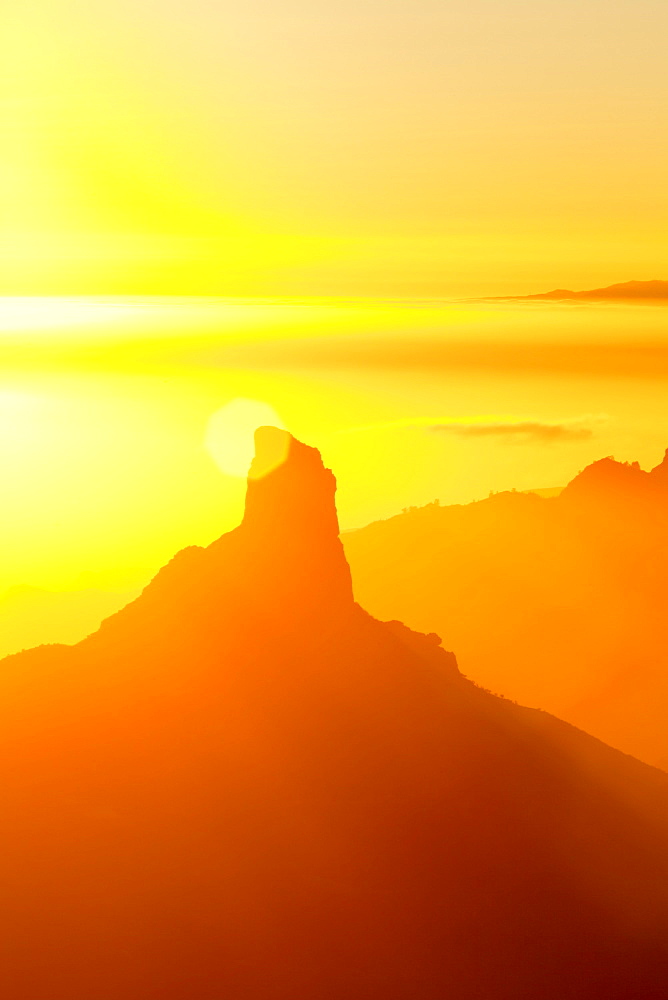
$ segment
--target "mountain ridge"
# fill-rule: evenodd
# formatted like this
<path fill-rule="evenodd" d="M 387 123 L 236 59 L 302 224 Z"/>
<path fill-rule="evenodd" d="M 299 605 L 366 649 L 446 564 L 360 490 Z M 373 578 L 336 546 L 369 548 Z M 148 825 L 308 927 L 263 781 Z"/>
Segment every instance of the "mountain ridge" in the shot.
<path fill-rule="evenodd" d="M 0 782 L 5 810 L 0 836 L 5 903 L 0 919 L 4 985 L 12 1000 L 129 1000 L 231 997 L 247 1000 L 348 1000 L 440 1000 L 449 994 L 461 1000 L 626 1000 L 633 994 L 660 1000 L 668 974 L 668 776 L 616 751 L 557 719 L 494 697 L 464 678 L 436 635 L 417 634 L 399 621 L 380 622 L 355 603 L 336 521 L 334 477 L 314 451 L 289 438 L 285 461 L 249 482 L 247 518 L 207 548 L 190 547 L 177 554 L 135 600 L 78 645 L 41 647 L 3 659 L 0 677 Z M 258 450 L 274 445 L 259 431 Z"/>
<path fill-rule="evenodd" d="M 668 595 L 668 450 L 661 461 L 647 472 L 636 462 L 619 462 L 609 456 L 587 465 L 555 497 L 507 490 L 467 505 L 429 505 L 342 535 L 353 572 L 357 598 L 378 617 L 400 617 L 413 628 L 437 630 L 449 636 L 464 674 L 512 699 L 549 711 L 623 750 L 659 767 L 668 768 L 668 741 L 663 720 L 668 709 L 668 650 L 664 642 L 663 607 Z M 480 629 L 480 614 L 488 625 Z"/>

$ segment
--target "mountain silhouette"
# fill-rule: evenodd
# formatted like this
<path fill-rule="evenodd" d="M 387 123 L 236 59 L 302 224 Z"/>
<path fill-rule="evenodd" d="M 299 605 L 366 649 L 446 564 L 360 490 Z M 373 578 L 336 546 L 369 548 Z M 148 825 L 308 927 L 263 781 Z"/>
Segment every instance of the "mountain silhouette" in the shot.
<path fill-rule="evenodd" d="M 662 462 L 648 472 L 641 469 L 638 462 L 627 463 L 616 461 L 611 455 L 589 465 L 572 480 L 562 492 L 561 496 L 569 500 L 576 498 L 581 500 L 587 499 L 609 503 L 625 497 L 632 501 L 639 501 L 643 499 L 655 500 L 664 505 L 668 499 L 668 448 Z M 660 513 L 666 508 L 659 507 Z"/>
<path fill-rule="evenodd" d="M 103 619 L 119 610 L 139 593 L 140 588 L 113 591 L 95 588 L 83 588 L 78 590 L 57 592 L 29 586 L 18 585 L 11 588 L 0 597 L 0 658 L 30 647 L 47 643 L 75 643 L 97 629 Z"/>
<path fill-rule="evenodd" d="M 551 300 L 621 300 L 668 300 L 668 281 L 658 280 L 648 281 L 629 281 L 591 290 L 579 291 L 574 291 L 566 289 L 556 289 L 549 292 L 522 296 L 506 296 L 502 298 L 520 300 L 538 299 Z"/>
<path fill-rule="evenodd" d="M 588 466 L 555 498 L 508 491 L 468 505 L 450 507 L 430 505 L 343 535 L 359 599 L 375 616 L 400 618 L 412 627 L 446 633 L 465 674 L 490 689 L 527 704 L 550 711 L 609 743 L 650 763 L 668 769 L 668 646 L 665 629 L 665 610 L 668 600 L 668 455 L 651 471 L 606 457 Z"/>
<path fill-rule="evenodd" d="M 289 1000 L 443 1000 L 564 1000 L 660 1000 L 668 982 L 668 776 L 618 752 L 555 718 L 492 696 L 464 678 L 436 635 L 418 634 L 397 621 L 379 622 L 355 604 L 334 506 L 335 480 L 316 451 L 270 427 L 257 431 L 244 522 L 208 547 L 180 551 L 135 600 L 75 647 L 44 646 L 4 659 L 0 673 L 3 819 L 0 828 L 3 895 L 1 943 L 4 991 L 13 1000 Z M 263 475 L 278 447 L 288 454 L 281 466 Z"/>

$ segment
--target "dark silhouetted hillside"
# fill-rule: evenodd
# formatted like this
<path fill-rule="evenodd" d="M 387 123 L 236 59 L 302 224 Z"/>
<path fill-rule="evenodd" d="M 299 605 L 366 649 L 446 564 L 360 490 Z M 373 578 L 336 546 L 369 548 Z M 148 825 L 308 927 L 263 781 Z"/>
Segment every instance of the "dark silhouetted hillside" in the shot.
<path fill-rule="evenodd" d="M 3 905 L 0 911 L 3 991 L 10 1000 L 441 1000 L 619 1000 L 664 998 L 668 975 L 668 777 L 549 716 L 493 697 L 465 680 L 435 635 L 419 635 L 397 621 L 380 623 L 354 603 L 334 507 L 335 482 L 316 451 L 290 439 L 288 459 L 265 477 L 250 478 L 245 521 L 206 549 L 186 548 L 164 567 L 140 597 L 76 647 L 44 647 L 8 658 L 1 663 L 3 821 L 0 829 Z M 257 437 L 256 474 L 280 432 L 262 428 Z"/>
<path fill-rule="evenodd" d="M 358 600 L 376 616 L 400 618 L 412 627 L 444 633 L 457 653 L 462 672 L 497 693 L 558 715 L 609 743 L 650 763 L 668 768 L 668 644 L 665 623 L 668 600 L 668 455 L 652 472 L 607 457 L 588 466 L 555 498 L 510 492 L 464 506 L 422 508 L 344 535 Z"/>

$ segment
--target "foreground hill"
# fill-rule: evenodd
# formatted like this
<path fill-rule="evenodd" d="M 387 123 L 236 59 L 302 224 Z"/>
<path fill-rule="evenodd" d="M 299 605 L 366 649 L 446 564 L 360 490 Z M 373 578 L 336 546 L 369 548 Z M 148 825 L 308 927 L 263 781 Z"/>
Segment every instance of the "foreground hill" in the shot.
<path fill-rule="evenodd" d="M 0 664 L 3 907 L 0 912 L 3 988 L 10 1000 L 314 1000 L 444 1000 L 664 999 L 668 975 L 668 777 L 547 715 L 493 697 L 464 679 L 435 636 L 418 635 L 397 622 L 379 623 L 355 604 L 334 508 L 335 481 L 316 451 L 290 439 L 288 459 L 272 472 L 249 481 L 244 521 L 206 549 L 187 548 L 163 569 L 139 598 L 76 647 L 44 647 L 8 658 Z M 261 429 L 254 474 L 284 431 Z"/>
<path fill-rule="evenodd" d="M 346 553 L 353 571 L 358 600 L 376 616 L 399 618 L 412 627 L 447 634 L 464 673 L 484 686 L 524 703 L 553 712 L 628 753 L 668 769 L 668 644 L 664 625 L 668 600 L 668 456 L 651 472 L 606 458 L 584 469 L 557 498 L 506 492 L 466 506 L 422 508 L 344 535 Z"/>

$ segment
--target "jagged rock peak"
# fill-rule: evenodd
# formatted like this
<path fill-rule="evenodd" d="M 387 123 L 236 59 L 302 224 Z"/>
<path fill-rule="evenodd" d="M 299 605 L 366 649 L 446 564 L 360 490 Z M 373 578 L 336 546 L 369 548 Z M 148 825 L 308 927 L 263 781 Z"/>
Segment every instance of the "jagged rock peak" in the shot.
<path fill-rule="evenodd" d="M 255 431 L 255 454 L 248 477 L 245 511 L 241 530 L 255 551 L 255 561 L 260 564 L 279 560 L 281 573 L 286 584 L 289 579 L 305 591 L 326 592 L 334 602 L 353 603 L 350 572 L 339 537 L 339 526 L 335 502 L 336 480 L 332 472 L 324 466 L 319 451 L 298 441 L 288 432 L 275 427 L 263 426 Z"/>
<path fill-rule="evenodd" d="M 260 479 L 288 461 L 293 465 L 298 464 L 303 467 L 310 462 L 314 469 L 323 469 L 323 464 L 320 454 L 316 448 L 308 446 L 294 438 L 287 430 L 275 426 L 266 425 L 257 428 L 254 435 L 255 453 L 249 471 L 249 479 Z"/>
<path fill-rule="evenodd" d="M 255 529 L 269 518 L 275 531 L 287 524 L 301 534 L 313 531 L 339 536 L 339 529 L 335 503 L 336 481 L 332 471 L 325 468 L 318 450 L 297 440 L 287 431 L 272 426 L 262 426 L 255 431 L 255 455 L 249 471 L 244 519 L 244 525 Z"/>

